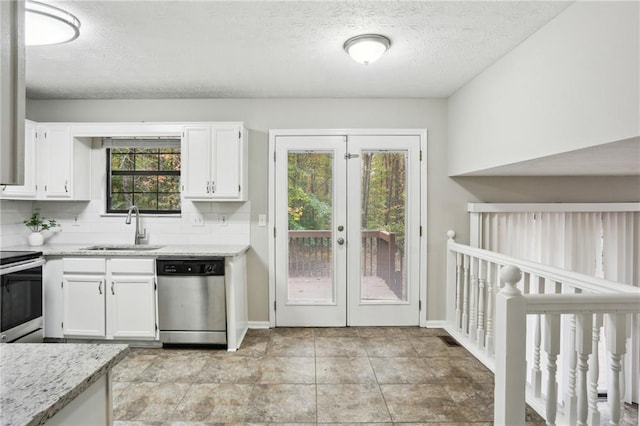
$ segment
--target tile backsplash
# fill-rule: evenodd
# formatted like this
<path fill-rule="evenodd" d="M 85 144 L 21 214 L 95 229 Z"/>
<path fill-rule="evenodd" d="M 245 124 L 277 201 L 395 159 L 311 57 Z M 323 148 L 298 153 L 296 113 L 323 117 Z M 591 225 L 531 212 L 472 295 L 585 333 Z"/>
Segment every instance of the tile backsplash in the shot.
<path fill-rule="evenodd" d="M 18 201 L 2 200 L 0 204 L 0 246 L 5 247 L 26 244 L 30 230 L 21 222 L 30 217 L 32 209 L 39 207 L 44 218 L 57 220 L 62 226 L 45 232 L 45 244 L 134 244 L 135 220 L 129 225 L 125 224 L 125 215 L 103 215 L 104 208 L 102 199 L 85 202 Z M 148 239 L 144 243 L 158 244 L 250 244 L 250 202 L 238 203 L 222 203 L 194 202 L 182 200 L 182 212 L 181 216 L 141 215 L 141 228 L 146 229 Z"/>

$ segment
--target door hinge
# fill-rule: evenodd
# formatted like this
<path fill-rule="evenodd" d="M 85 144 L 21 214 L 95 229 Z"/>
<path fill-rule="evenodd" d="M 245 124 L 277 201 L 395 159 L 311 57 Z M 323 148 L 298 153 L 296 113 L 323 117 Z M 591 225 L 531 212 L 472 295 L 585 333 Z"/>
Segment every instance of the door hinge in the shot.
<path fill-rule="evenodd" d="M 273 159 L 274 163 L 276 160 L 276 153 L 274 150 Z"/>
<path fill-rule="evenodd" d="M 61 327 L 63 330 L 64 326 L 64 324 L 62 321 L 61 323 Z"/>
<path fill-rule="evenodd" d="M 241 185 L 238 185 L 238 192 L 241 192 Z"/>
<path fill-rule="evenodd" d="M 239 139 L 241 139 L 241 131 L 238 132 Z"/>
<path fill-rule="evenodd" d="M 419 160 L 422 161 L 423 159 L 423 152 L 421 149 L 419 155 Z"/>
<path fill-rule="evenodd" d="M 419 300 L 419 311 L 423 310 L 422 309 L 422 302 L 423 301 Z"/>
<path fill-rule="evenodd" d="M 274 227 L 273 232 L 274 239 L 276 236 L 276 227 Z"/>
<path fill-rule="evenodd" d="M 157 333 L 158 329 L 158 325 L 156 322 L 155 326 L 155 330 Z"/>
<path fill-rule="evenodd" d="M 61 288 L 63 288 L 63 281 L 61 281 Z"/>
<path fill-rule="evenodd" d="M 344 158 L 348 160 L 349 159 L 355 158 L 359 158 L 359 154 L 352 154 L 348 153 L 344 155 Z"/>
<path fill-rule="evenodd" d="M 157 282 L 154 278 L 154 290 L 157 290 Z"/>
<path fill-rule="evenodd" d="M 44 133 L 44 138 L 47 139 L 47 132 Z"/>
<path fill-rule="evenodd" d="M 277 309 L 277 303 L 278 302 L 274 301 L 274 311 L 278 310 Z"/>
<path fill-rule="evenodd" d="M 423 234 L 423 229 L 421 225 L 419 228 L 419 234 L 421 238 Z"/>

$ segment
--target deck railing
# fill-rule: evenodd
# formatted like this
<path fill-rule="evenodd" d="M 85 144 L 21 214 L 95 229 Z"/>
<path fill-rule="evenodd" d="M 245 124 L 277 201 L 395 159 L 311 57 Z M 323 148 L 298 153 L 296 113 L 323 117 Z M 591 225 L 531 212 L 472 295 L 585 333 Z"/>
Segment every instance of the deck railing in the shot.
<path fill-rule="evenodd" d="M 402 280 L 403 268 L 402 253 L 396 240 L 398 234 L 376 230 L 366 230 L 361 232 L 361 272 L 363 276 L 376 276 L 384 280 L 390 288 L 399 298 L 403 298 L 402 289 Z M 289 241 L 289 277 L 321 277 L 330 275 L 332 264 L 332 231 L 326 230 L 294 230 L 288 231 Z"/>
<path fill-rule="evenodd" d="M 525 401 L 545 419 L 548 425 L 600 425 L 600 413 L 598 406 L 599 357 L 601 328 L 605 329 L 605 344 L 608 355 L 607 372 L 607 396 L 611 426 L 620 424 L 622 414 L 622 392 L 625 373 L 621 360 L 626 351 L 626 343 L 629 332 L 626 316 L 640 314 L 640 289 L 456 243 L 454 231 L 448 231 L 446 330 L 495 373 L 495 425 L 525 425 Z"/>

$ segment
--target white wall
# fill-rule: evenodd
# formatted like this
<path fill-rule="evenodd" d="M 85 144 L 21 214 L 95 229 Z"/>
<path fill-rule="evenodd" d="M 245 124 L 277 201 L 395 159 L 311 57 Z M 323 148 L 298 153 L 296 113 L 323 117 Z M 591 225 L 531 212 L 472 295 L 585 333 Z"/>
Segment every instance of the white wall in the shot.
<path fill-rule="evenodd" d="M 564 201 L 581 202 L 638 200 L 639 178 L 473 178 L 451 179 L 447 176 L 447 101 L 438 99 L 200 99 L 188 100 L 30 100 L 27 105 L 27 116 L 34 121 L 244 121 L 250 130 L 249 155 L 249 184 L 251 248 L 248 254 L 249 318 L 253 321 L 268 321 L 268 229 L 257 225 L 257 214 L 267 213 L 268 144 L 268 129 L 319 128 L 428 128 L 427 166 L 428 170 L 428 189 L 421 195 L 427 197 L 429 206 L 427 227 L 428 251 L 424 259 L 428 266 L 428 283 L 427 320 L 444 320 L 446 230 L 455 229 L 460 242 L 468 242 L 469 228 L 466 207 L 467 202 L 553 202 Z M 126 226 L 121 218 L 118 226 Z"/>
<path fill-rule="evenodd" d="M 449 100 L 449 175 L 454 176 L 512 163 L 640 136 L 640 2 L 586 2 L 578 1 L 572 5 L 520 45 L 459 90 Z"/>
<path fill-rule="evenodd" d="M 465 208 L 468 197 L 458 185 L 446 177 L 446 100 L 386 99 L 244 99 L 202 100 L 74 100 L 47 101 L 30 100 L 27 106 L 29 118 L 38 121 L 72 121 L 79 122 L 102 121 L 244 121 L 249 129 L 249 197 L 251 205 L 251 250 L 248 257 L 249 311 L 251 321 L 266 321 L 268 317 L 268 228 L 257 226 L 257 214 L 267 213 L 268 141 L 268 129 L 306 128 L 427 128 L 429 132 L 427 152 L 430 184 L 427 194 L 430 205 L 437 206 L 429 215 L 428 231 L 431 252 L 428 257 L 430 286 L 428 305 L 430 318 L 443 318 L 442 301 L 445 295 L 440 287 L 444 281 L 444 244 L 446 231 L 451 228 L 459 229 L 462 239 L 468 226 Z"/>

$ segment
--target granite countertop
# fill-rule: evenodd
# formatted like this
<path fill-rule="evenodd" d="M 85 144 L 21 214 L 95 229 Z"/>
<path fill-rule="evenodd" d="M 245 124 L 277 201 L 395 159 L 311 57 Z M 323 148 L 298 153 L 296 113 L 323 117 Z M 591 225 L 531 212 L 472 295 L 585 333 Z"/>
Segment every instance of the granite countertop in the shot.
<path fill-rule="evenodd" d="M 152 250 L 86 250 L 87 247 L 91 247 L 97 245 L 122 246 L 128 246 L 117 244 L 94 244 L 84 243 L 82 244 L 47 244 L 37 247 L 28 246 L 28 245 L 8 247 L 3 247 L 3 250 L 30 251 L 42 251 L 44 256 L 120 256 L 124 255 L 128 256 L 145 257 L 174 256 L 224 256 L 229 257 L 241 255 L 247 251 L 249 247 L 248 245 L 225 245 L 221 244 L 201 245 L 191 245 L 159 244 L 160 248 Z"/>
<path fill-rule="evenodd" d="M 0 345 L 0 424 L 8 426 L 19 425 L 38 425 L 43 424 L 96 381 L 127 355 L 129 345 L 121 344 L 61 344 L 5 343 Z"/>

